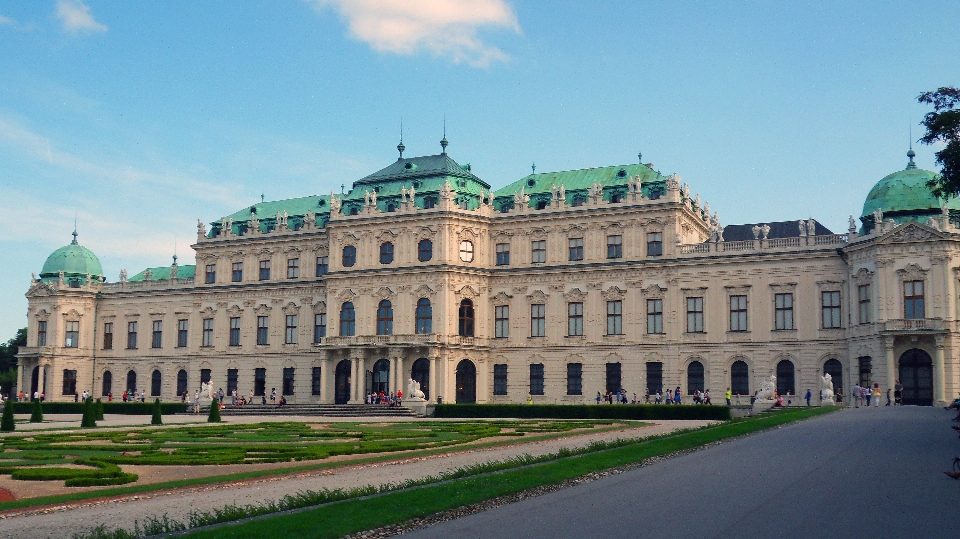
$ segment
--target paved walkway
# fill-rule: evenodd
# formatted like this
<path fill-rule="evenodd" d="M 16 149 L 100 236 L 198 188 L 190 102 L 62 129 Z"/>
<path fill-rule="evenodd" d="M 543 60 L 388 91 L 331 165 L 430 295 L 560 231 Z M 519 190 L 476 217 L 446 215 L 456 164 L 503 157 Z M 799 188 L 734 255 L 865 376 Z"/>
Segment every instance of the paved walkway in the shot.
<path fill-rule="evenodd" d="M 183 522 L 190 511 L 207 511 L 230 504 L 244 505 L 262 503 L 304 490 L 335 489 L 403 482 L 408 479 L 434 475 L 473 464 L 505 459 L 525 454 L 538 455 L 557 452 L 562 447 L 583 447 L 595 441 L 633 438 L 661 434 L 683 428 L 691 428 L 713 423 L 708 421 L 662 421 L 648 427 L 611 432 L 590 434 L 491 448 L 466 450 L 434 456 L 363 465 L 346 466 L 334 469 L 248 481 L 228 483 L 70 506 L 66 506 L 21 514 L 0 515 L 0 537 L 33 539 L 69 537 L 74 533 L 86 531 L 100 524 L 131 529 L 136 519 L 142 522 L 145 517 L 166 515 Z"/>
<path fill-rule="evenodd" d="M 960 442 L 950 426 L 953 413 L 937 408 L 881 408 L 851 409 L 755 435 L 638 469 L 403 535 L 412 539 L 440 538 L 445 539 L 471 538 L 524 539 L 543 537 L 572 538 L 758 538 L 935 538 L 960 537 L 960 483 L 943 475 L 960 451 Z"/>

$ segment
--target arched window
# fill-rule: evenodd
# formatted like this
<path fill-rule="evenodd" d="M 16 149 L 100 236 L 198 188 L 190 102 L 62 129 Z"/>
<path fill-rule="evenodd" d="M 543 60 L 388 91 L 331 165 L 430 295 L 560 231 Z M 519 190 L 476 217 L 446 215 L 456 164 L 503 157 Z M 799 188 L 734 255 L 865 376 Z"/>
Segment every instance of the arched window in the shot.
<path fill-rule="evenodd" d="M 177 374 L 177 395 L 183 395 L 187 391 L 188 385 L 188 376 L 186 370 L 180 369 Z"/>
<path fill-rule="evenodd" d="M 356 261 L 356 249 L 353 245 L 348 245 L 343 248 L 342 265 L 345 267 L 351 267 L 355 265 Z"/>
<path fill-rule="evenodd" d="M 151 396 L 156 397 L 161 396 L 161 386 L 162 376 L 160 370 L 153 370 L 151 378 Z"/>
<path fill-rule="evenodd" d="M 796 395 L 794 379 L 794 366 L 792 362 L 788 360 L 783 360 L 778 363 L 776 368 L 777 384 L 777 390 L 778 394 L 783 395 L 789 394 Z"/>
<path fill-rule="evenodd" d="M 112 391 L 112 375 L 111 371 L 104 371 L 102 378 L 102 396 L 108 396 Z"/>
<path fill-rule="evenodd" d="M 386 359 L 380 359 L 373 365 L 372 380 L 372 390 L 377 393 L 382 392 L 388 396 L 390 393 L 390 386 L 389 382 L 390 376 L 390 361 Z"/>
<path fill-rule="evenodd" d="M 394 245 L 390 242 L 385 242 L 380 245 L 380 264 L 389 264 L 393 262 L 394 258 Z"/>
<path fill-rule="evenodd" d="M 426 298 L 420 298 L 417 303 L 415 315 L 415 332 L 418 334 L 427 334 L 432 333 L 432 308 L 430 300 Z"/>
<path fill-rule="evenodd" d="M 391 335 L 393 327 L 393 311 L 391 302 L 388 300 L 383 300 L 378 304 L 377 315 L 377 335 Z"/>
<path fill-rule="evenodd" d="M 423 263 L 432 259 L 432 241 L 428 239 L 424 239 L 419 241 L 418 246 L 418 260 Z"/>
<path fill-rule="evenodd" d="M 703 391 L 705 387 L 704 378 L 704 365 L 699 361 L 694 360 L 688 365 L 687 372 L 687 394 L 691 395 L 696 391 Z"/>
<path fill-rule="evenodd" d="M 130 370 L 127 374 L 127 378 L 126 389 L 129 392 L 136 392 L 137 380 L 137 375 L 134 370 Z"/>
<path fill-rule="evenodd" d="M 824 363 L 824 374 L 830 374 L 832 378 L 832 382 L 834 387 L 834 392 L 843 394 L 842 390 L 843 386 L 843 368 L 841 363 L 836 359 L 830 359 Z"/>
<path fill-rule="evenodd" d="M 339 332 L 340 336 L 355 336 L 355 326 L 356 320 L 354 306 L 352 302 L 346 302 L 341 306 L 340 317 Z"/>
<path fill-rule="evenodd" d="M 731 366 L 731 391 L 732 395 L 736 395 L 747 396 L 751 395 L 749 384 L 749 370 L 747 364 L 741 360 L 737 360 Z"/>
<path fill-rule="evenodd" d="M 459 317 L 458 334 L 462 336 L 474 337 L 474 309 L 473 302 L 469 299 L 464 299 L 460 302 L 459 311 Z"/>

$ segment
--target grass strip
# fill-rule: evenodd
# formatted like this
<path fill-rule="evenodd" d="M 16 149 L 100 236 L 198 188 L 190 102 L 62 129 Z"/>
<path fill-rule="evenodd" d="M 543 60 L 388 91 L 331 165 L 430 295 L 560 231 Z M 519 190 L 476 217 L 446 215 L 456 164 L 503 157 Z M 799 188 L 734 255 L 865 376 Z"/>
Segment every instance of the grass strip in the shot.
<path fill-rule="evenodd" d="M 832 410 L 818 408 L 814 409 L 785 411 L 650 440 L 613 443 L 614 449 L 605 449 L 605 444 L 596 444 L 592 451 L 580 451 L 578 455 L 566 457 L 567 451 L 542 464 L 529 465 L 529 459 L 519 459 L 507 470 L 415 488 L 408 488 L 370 497 L 374 492 L 371 487 L 354 491 L 354 498 L 286 514 L 248 520 L 241 523 L 192 531 L 184 536 L 200 538 L 241 538 L 274 537 L 335 538 L 362 531 L 390 525 L 546 485 L 553 485 L 591 473 L 637 463 L 649 458 L 691 449 L 714 442 L 743 435 L 826 413 Z M 254 516 L 262 507 L 251 506 L 243 507 L 229 506 L 212 514 L 190 514 L 190 528 L 196 528 L 220 519 L 233 520 Z M 132 532 L 119 529 L 111 531 L 99 528 L 87 535 L 74 535 L 79 539 L 123 539 L 147 536 L 138 527 Z M 175 521 L 171 521 L 165 516 L 160 519 L 152 519 L 151 531 L 183 531 L 187 526 Z M 341 491 L 326 491 L 317 495 L 326 497 L 348 494 Z M 167 526 L 156 526 L 164 521 Z"/>
<path fill-rule="evenodd" d="M 540 441 L 585 434 L 597 434 L 643 426 L 643 422 L 623 422 L 627 426 L 601 427 L 595 428 L 588 431 L 553 433 L 534 436 L 527 436 L 517 439 L 447 446 L 434 449 L 415 450 L 335 462 L 325 462 L 280 468 L 210 476 L 157 483 L 112 488 L 66 494 L 0 502 L 0 511 L 6 511 L 81 502 L 89 500 L 146 493 L 229 482 L 251 480 L 266 477 L 294 474 L 333 468 L 428 456 L 467 450 L 473 450 Z M 7 473 L 0 467 L 0 473 Z"/>

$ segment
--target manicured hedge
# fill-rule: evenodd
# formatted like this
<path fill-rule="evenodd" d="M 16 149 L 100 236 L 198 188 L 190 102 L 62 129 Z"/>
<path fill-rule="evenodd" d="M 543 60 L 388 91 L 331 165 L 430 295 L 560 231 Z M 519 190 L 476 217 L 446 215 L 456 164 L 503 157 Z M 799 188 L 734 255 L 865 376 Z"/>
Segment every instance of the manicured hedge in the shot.
<path fill-rule="evenodd" d="M 152 415 L 155 403 L 126 402 L 102 402 L 103 414 L 136 415 Z M 84 402 L 42 402 L 43 414 L 84 414 Z M 187 406 L 179 402 L 161 403 L 162 414 L 175 414 L 187 411 Z M 14 413 L 19 414 L 29 414 L 32 410 L 32 402 L 19 402 L 14 404 Z"/>
<path fill-rule="evenodd" d="M 531 405 L 518 404 L 444 404 L 435 406 L 434 417 L 443 418 L 484 418 L 603 419 L 647 420 L 730 420 L 730 410 L 727 406 L 711 405 L 574 405 L 552 404 Z"/>

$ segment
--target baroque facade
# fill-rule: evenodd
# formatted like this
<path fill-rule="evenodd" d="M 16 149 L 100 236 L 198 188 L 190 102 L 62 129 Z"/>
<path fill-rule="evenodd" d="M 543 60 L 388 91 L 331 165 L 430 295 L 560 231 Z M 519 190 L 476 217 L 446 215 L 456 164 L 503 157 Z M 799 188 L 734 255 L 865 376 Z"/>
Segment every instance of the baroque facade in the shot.
<path fill-rule="evenodd" d="M 836 235 L 814 220 L 726 226 L 676 175 L 663 176 L 650 165 L 638 164 L 529 175 L 497 191 L 447 155 L 445 138 L 439 155 L 403 158 L 375 173 L 355 182 L 349 193 L 258 203 L 210 224 L 198 223 L 195 266 L 170 264 L 107 283 L 96 256 L 76 242 L 55 251 L 29 285 L 28 343 L 19 353 L 19 387 L 63 401 L 84 390 L 117 398 L 125 389 L 171 401 L 207 382 L 229 391 L 286 394 L 288 402 L 360 403 L 369 390 L 397 391 L 416 378 L 430 401 L 465 402 L 593 402 L 596 393 L 623 389 L 641 396 L 679 386 L 685 396 L 697 389 L 710 389 L 716 401 L 727 388 L 746 397 L 774 374 L 780 393 L 818 392 L 821 375 L 829 372 L 844 395 L 852 385 L 879 383 L 884 392 L 902 378 L 905 403 L 941 403 L 960 390 L 957 332 L 960 236 L 949 207 L 922 185 L 933 175 L 912 164 L 880 181 L 866 198 L 859 230 L 851 216 L 849 232 Z"/>

